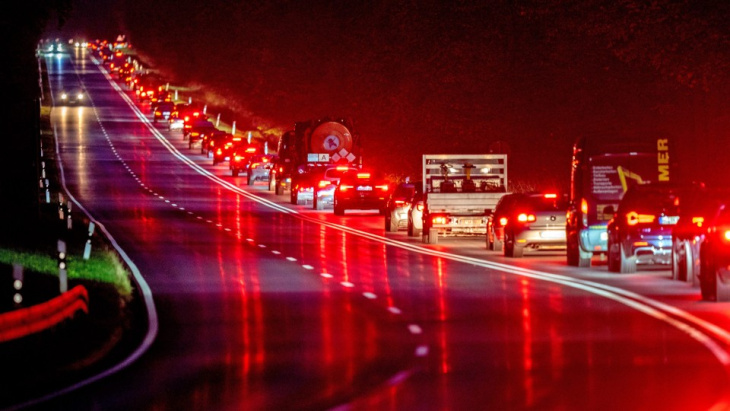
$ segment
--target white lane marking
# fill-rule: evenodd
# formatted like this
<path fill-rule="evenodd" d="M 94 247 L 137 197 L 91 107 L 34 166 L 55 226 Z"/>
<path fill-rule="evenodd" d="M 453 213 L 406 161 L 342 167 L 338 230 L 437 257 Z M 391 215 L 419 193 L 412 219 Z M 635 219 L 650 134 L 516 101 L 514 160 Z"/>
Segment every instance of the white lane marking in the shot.
<path fill-rule="evenodd" d="M 729 353 L 715 344 L 705 332 L 714 334 L 716 338 L 722 339 L 726 344 L 730 344 L 730 332 L 675 307 L 670 308 L 671 313 L 694 325 L 683 324 L 659 311 L 666 309 L 667 305 L 647 297 L 641 296 L 629 291 L 592 282 L 572 278 L 565 276 L 524 269 L 514 270 L 518 267 L 509 266 L 435 250 L 382 237 L 359 230 L 309 217 L 296 211 L 250 193 L 218 177 L 183 154 L 158 131 L 134 103 L 115 83 L 111 82 L 119 94 L 159 141 L 166 147 L 171 154 L 205 177 L 228 189 L 256 202 L 297 218 L 345 232 L 388 245 L 419 253 L 472 264 L 511 274 L 522 275 L 579 289 L 608 298 L 658 319 L 684 332 L 707 347 L 723 364 L 728 365 Z M 694 327 L 703 328 L 704 332 Z"/>
<path fill-rule="evenodd" d="M 415 356 L 420 357 L 424 357 L 428 355 L 429 351 L 429 350 L 428 346 L 422 345 L 420 346 L 418 346 L 415 351 Z"/>
<path fill-rule="evenodd" d="M 307 270 L 313 270 L 314 268 L 313 266 L 309 265 L 305 265 L 307 264 L 301 266 L 303 267 L 303 268 Z"/>
<path fill-rule="evenodd" d="M 276 255 L 280 255 L 281 253 L 281 252 L 276 250 L 272 250 L 272 253 Z"/>
<path fill-rule="evenodd" d="M 259 244 L 258 247 L 262 248 L 266 248 L 267 246 L 264 244 Z"/>
<path fill-rule="evenodd" d="M 365 297 L 372 300 L 377 298 L 377 295 L 371 292 L 364 292 L 363 295 Z"/>
<path fill-rule="evenodd" d="M 409 332 L 412 334 L 417 335 L 422 334 L 422 330 L 421 327 L 416 324 L 410 324 L 408 327 Z"/>
<path fill-rule="evenodd" d="M 287 257 L 285 258 L 289 261 L 292 261 L 293 262 L 297 260 L 296 258 L 292 257 Z"/>
<path fill-rule="evenodd" d="M 391 307 L 388 307 L 388 311 L 395 315 L 399 315 L 403 312 L 398 308 L 393 306 L 389 306 Z"/>
<path fill-rule="evenodd" d="M 328 273 L 324 273 L 324 272 L 320 274 L 321 277 L 326 278 L 333 278 L 333 275 Z"/>
<path fill-rule="evenodd" d="M 344 281 L 340 283 L 340 284 L 345 287 L 350 288 L 354 287 L 354 284 L 350 282 Z"/>

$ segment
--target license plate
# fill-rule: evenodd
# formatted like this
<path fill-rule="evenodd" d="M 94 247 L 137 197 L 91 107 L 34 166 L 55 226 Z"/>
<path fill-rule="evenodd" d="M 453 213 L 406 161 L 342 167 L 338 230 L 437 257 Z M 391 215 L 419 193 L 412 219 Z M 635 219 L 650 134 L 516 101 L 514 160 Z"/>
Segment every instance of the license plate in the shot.
<path fill-rule="evenodd" d="M 561 231 L 556 230 L 552 231 L 544 231 L 540 232 L 540 236 L 541 238 L 550 239 L 564 239 L 566 235 L 565 231 Z"/>
<path fill-rule="evenodd" d="M 374 189 L 370 186 L 358 186 L 357 189 L 359 191 L 371 191 Z"/>
<path fill-rule="evenodd" d="M 660 225 L 673 225 L 677 224 L 679 217 L 677 216 L 660 216 L 659 221 Z"/>

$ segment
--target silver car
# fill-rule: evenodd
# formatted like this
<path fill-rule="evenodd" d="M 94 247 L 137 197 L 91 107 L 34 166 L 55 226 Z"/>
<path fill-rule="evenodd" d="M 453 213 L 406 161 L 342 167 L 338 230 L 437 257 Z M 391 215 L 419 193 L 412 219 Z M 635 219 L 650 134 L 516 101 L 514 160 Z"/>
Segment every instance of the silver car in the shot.
<path fill-rule="evenodd" d="M 551 193 L 546 194 L 540 193 L 514 193 L 506 196 L 515 196 L 514 201 L 510 202 L 510 209 L 505 211 L 504 216 L 506 220 L 504 227 L 504 255 L 508 257 L 522 257 L 525 250 L 566 250 L 566 225 L 567 197 Z"/>

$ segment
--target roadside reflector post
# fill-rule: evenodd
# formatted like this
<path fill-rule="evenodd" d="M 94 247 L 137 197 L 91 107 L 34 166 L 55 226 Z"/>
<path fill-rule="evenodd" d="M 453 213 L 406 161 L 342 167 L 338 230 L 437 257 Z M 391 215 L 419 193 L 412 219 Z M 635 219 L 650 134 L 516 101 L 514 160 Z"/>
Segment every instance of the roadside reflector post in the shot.
<path fill-rule="evenodd" d="M 49 204 L 50 204 L 51 201 L 49 187 L 49 180 L 47 179 L 44 180 L 45 186 L 45 191 L 46 203 Z"/>
<path fill-rule="evenodd" d="M 90 258 L 91 246 L 91 239 L 93 235 L 95 229 L 95 225 L 94 221 L 89 223 L 88 235 L 84 251 L 83 258 L 84 260 L 88 260 Z"/>
<path fill-rule="evenodd" d="M 188 104 L 192 104 L 192 97 L 189 97 L 188 100 Z"/>
<path fill-rule="evenodd" d="M 67 225 L 66 227 L 68 231 L 72 230 L 72 213 L 71 215 L 72 207 L 72 203 L 68 203 L 66 206 L 66 218 Z"/>
<path fill-rule="evenodd" d="M 247 143 L 251 144 L 252 133 L 250 130 L 248 133 L 247 139 Z"/>
<path fill-rule="evenodd" d="M 58 205 L 59 220 L 65 220 L 65 214 L 64 205 L 63 200 L 64 202 L 63 194 L 59 192 Z"/>
<path fill-rule="evenodd" d="M 178 97 L 178 91 L 180 90 L 176 89 L 174 92 L 174 98 L 176 101 L 179 100 Z"/>
<path fill-rule="evenodd" d="M 61 240 L 58 240 L 57 248 L 58 250 L 58 257 L 59 279 L 59 289 L 61 293 L 65 293 L 68 289 L 67 270 L 67 250 L 65 241 Z"/>
<path fill-rule="evenodd" d="M 203 108 L 203 114 L 207 114 L 207 104 L 205 104 Z"/>
<path fill-rule="evenodd" d="M 169 91 L 169 83 L 170 82 L 166 83 L 165 90 L 168 91 Z"/>
<path fill-rule="evenodd" d="M 45 162 L 43 160 L 41 163 L 41 178 L 44 179 L 46 178 Z"/>
<path fill-rule="evenodd" d="M 21 293 L 23 286 L 23 269 L 22 265 L 18 264 L 13 264 L 13 287 L 15 291 L 13 298 L 15 305 L 21 304 L 23 300 L 22 293 Z"/>
<path fill-rule="evenodd" d="M 232 130 L 231 134 L 234 135 L 235 135 L 236 129 L 236 121 L 233 121 L 232 124 Z"/>
<path fill-rule="evenodd" d="M 219 126 L 221 114 L 219 113 L 217 116 L 216 123 L 216 127 L 218 127 Z"/>

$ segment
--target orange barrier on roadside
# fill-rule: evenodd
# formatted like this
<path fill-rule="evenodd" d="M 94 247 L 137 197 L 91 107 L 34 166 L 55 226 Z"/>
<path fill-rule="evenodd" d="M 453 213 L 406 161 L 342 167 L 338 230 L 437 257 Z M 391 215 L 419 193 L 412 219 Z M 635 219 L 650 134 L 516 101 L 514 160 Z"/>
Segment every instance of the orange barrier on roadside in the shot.
<path fill-rule="evenodd" d="M 71 317 L 79 310 L 88 313 L 88 293 L 85 287 L 81 285 L 77 286 L 65 293 L 48 301 L 29 307 L 0 314 L 0 342 L 3 342 L 23 337 L 52 327 Z"/>

